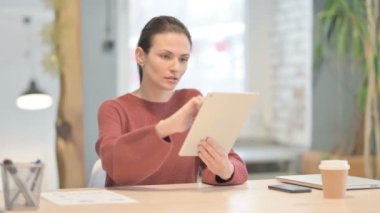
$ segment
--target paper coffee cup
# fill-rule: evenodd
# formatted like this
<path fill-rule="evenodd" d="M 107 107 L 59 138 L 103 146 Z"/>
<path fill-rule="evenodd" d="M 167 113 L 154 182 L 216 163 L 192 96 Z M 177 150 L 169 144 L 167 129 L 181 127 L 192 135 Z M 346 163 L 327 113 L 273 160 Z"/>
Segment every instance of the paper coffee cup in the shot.
<path fill-rule="evenodd" d="M 325 198 L 343 198 L 345 195 L 346 190 L 347 186 L 347 181 L 348 171 L 350 168 L 350 166 L 346 160 L 322 160 L 319 165 L 319 168 L 321 172 L 323 189 L 323 193 Z"/>

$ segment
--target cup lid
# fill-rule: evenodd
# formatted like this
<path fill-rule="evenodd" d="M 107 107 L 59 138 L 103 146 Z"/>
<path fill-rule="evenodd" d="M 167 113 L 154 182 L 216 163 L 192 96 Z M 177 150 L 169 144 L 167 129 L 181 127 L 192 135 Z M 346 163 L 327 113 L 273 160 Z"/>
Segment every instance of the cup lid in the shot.
<path fill-rule="evenodd" d="M 350 165 L 349 165 L 347 160 L 322 160 L 319 165 L 319 169 L 332 170 L 346 170 L 350 169 Z"/>

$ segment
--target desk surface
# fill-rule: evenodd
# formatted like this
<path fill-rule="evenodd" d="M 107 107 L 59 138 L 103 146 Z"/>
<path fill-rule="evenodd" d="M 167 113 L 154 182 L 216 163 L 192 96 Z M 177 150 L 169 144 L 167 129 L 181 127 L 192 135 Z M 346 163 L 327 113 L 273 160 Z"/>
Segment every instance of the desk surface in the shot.
<path fill-rule="evenodd" d="M 183 184 L 138 186 L 114 188 L 110 189 L 114 192 L 125 195 L 138 201 L 138 203 L 114 204 L 81 205 L 71 206 L 56 205 L 42 198 L 39 209 L 30 212 L 48 212 L 61 213 L 89 212 L 93 213 L 142 212 L 208 212 L 236 212 L 238 213 L 247 212 L 332 212 L 336 213 L 343 212 L 379 212 L 380 193 L 380 189 L 347 191 L 345 199 L 323 199 L 322 191 L 313 189 L 311 193 L 306 193 L 294 194 L 270 190 L 267 189 L 268 184 L 274 184 L 279 182 L 273 180 L 251 180 L 244 184 L 237 186 L 217 187 L 200 184 Z M 23 211 L 16 211 L 19 213 Z"/>

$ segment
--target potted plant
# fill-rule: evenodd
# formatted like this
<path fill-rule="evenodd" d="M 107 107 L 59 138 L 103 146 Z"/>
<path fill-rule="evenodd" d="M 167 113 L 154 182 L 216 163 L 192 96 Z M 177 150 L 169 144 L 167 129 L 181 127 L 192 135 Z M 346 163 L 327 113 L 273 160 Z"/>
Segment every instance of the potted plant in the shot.
<path fill-rule="evenodd" d="M 350 66 L 349 70 L 353 70 L 362 72 L 363 80 L 360 91 L 358 91 L 358 100 L 363 100 L 358 102 L 363 114 L 363 121 L 360 126 L 363 130 L 361 147 L 362 146 L 365 169 L 365 176 L 372 178 L 380 178 L 380 117 L 379 113 L 380 81 L 380 58 L 379 54 L 380 44 L 380 2 L 377 0 L 327 0 L 324 10 L 318 14 L 318 26 L 320 29 L 320 42 L 316 48 L 319 59 L 323 58 L 325 51 L 327 48 L 336 52 L 340 63 Z M 355 142 L 360 144 L 360 141 Z"/>

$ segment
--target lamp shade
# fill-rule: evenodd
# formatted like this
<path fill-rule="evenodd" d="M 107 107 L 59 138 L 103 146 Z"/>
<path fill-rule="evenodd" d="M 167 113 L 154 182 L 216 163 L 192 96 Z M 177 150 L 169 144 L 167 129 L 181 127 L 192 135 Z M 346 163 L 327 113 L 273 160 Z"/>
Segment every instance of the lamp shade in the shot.
<path fill-rule="evenodd" d="M 16 101 L 16 105 L 21 109 L 30 110 L 39 110 L 49 108 L 52 104 L 52 99 L 50 96 L 38 89 L 36 82 L 33 80 L 31 80 L 28 88 L 23 94 L 18 97 Z"/>

